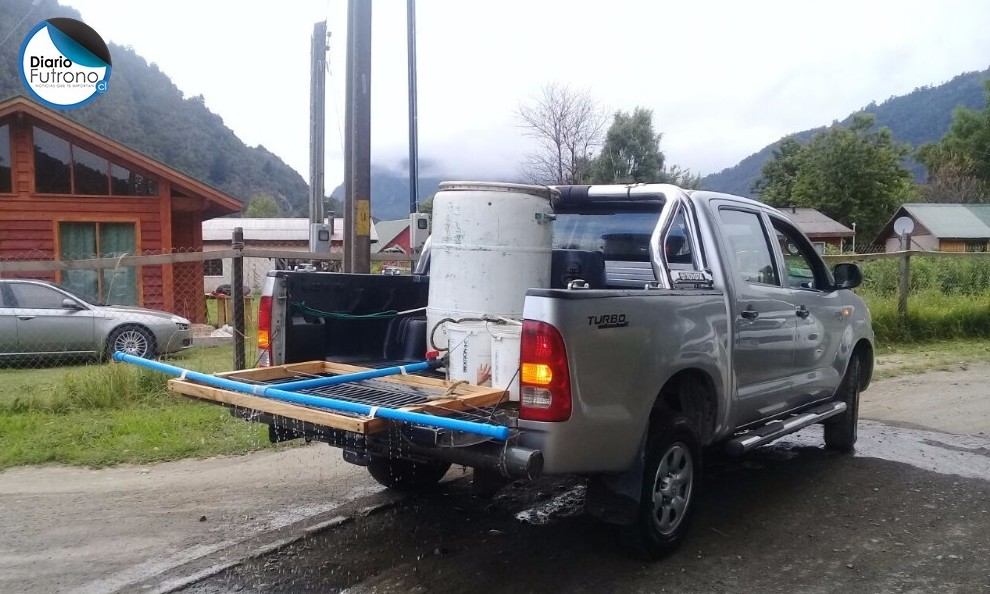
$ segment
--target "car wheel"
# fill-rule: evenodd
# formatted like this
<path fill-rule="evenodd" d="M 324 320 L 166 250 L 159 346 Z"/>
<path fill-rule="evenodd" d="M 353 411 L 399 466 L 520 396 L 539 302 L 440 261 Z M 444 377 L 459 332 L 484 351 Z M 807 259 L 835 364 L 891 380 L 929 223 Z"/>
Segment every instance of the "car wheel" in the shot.
<path fill-rule="evenodd" d="M 156 353 L 155 338 L 149 330 L 139 326 L 126 326 L 114 330 L 108 340 L 110 354 L 117 351 L 144 358 L 153 358 Z"/>
<path fill-rule="evenodd" d="M 698 495 L 701 472 L 701 450 L 695 430 L 689 421 L 683 416 L 675 416 L 652 423 L 648 437 L 642 490 L 636 523 L 623 527 L 622 539 L 627 551 L 634 556 L 652 560 L 665 556 L 677 548 L 686 535 L 694 510 L 694 502 Z"/>
<path fill-rule="evenodd" d="M 842 413 L 824 421 L 824 439 L 826 448 L 842 452 L 851 452 L 857 440 L 858 411 L 860 391 L 860 359 L 859 355 L 853 355 L 848 365 L 846 372 L 836 394 L 836 400 L 846 403 L 846 410 Z"/>
<path fill-rule="evenodd" d="M 420 491 L 436 485 L 448 471 L 451 465 L 447 463 L 436 462 L 422 463 L 383 456 L 372 456 L 368 462 L 367 467 L 369 472 L 374 479 L 384 486 L 390 489 L 409 492 Z"/>

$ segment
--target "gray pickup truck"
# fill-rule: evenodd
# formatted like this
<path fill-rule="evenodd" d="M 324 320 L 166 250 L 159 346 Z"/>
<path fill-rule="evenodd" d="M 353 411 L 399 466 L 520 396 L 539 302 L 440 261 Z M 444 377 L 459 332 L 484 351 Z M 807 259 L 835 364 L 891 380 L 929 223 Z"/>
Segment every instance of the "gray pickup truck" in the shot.
<path fill-rule="evenodd" d="M 461 443 L 434 437 L 413 447 L 397 448 L 388 440 L 416 441 L 407 435 L 376 439 L 323 431 L 262 414 L 250 418 L 270 422 L 272 439 L 312 438 L 343 448 L 346 460 L 366 465 L 373 476 L 389 487 L 416 488 L 437 482 L 452 462 L 474 467 L 478 473 L 531 477 L 538 473 L 588 476 L 586 511 L 622 527 L 623 541 L 639 556 L 654 558 L 671 551 L 683 537 L 695 507 L 704 452 L 719 448 L 735 456 L 814 423 L 823 423 L 825 447 L 849 452 L 855 445 L 859 394 L 871 381 L 875 340 L 867 307 L 851 290 L 862 282 L 857 265 L 840 264 L 830 271 L 807 237 L 781 212 L 755 201 L 726 194 L 685 190 L 669 185 L 631 186 L 572 186 L 551 188 L 553 260 L 550 288 L 529 289 L 525 297 L 521 340 L 519 401 L 497 407 L 490 418 L 514 428 L 510 443 Z M 427 341 L 424 316 L 429 284 L 427 251 L 418 274 L 400 276 L 274 271 L 267 278 L 259 320 L 263 363 L 273 365 L 318 359 L 377 366 L 423 359 Z M 383 309 L 401 313 L 386 320 L 367 315 Z M 313 315 L 314 311 L 348 313 L 347 317 Z"/>

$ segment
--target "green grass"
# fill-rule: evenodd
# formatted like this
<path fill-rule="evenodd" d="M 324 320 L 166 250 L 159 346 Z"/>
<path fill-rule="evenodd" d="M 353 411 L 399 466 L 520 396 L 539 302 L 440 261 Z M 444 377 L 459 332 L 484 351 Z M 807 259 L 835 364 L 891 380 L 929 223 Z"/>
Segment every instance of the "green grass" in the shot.
<path fill-rule="evenodd" d="M 125 408 L 99 410 L 77 410 L 62 414 L 40 412 L 0 413 L 0 468 L 30 464 L 56 463 L 97 467 L 120 463 L 142 463 L 166 461 L 190 457 L 206 457 L 225 454 L 238 454 L 269 447 L 266 426 L 231 418 L 225 409 L 212 405 L 192 402 L 164 401 L 157 403 L 133 405 Z"/>
<path fill-rule="evenodd" d="M 963 369 L 974 363 L 990 362 L 990 341 L 983 339 L 956 339 L 921 343 L 886 346 L 878 343 L 875 360 L 874 379 L 884 379 L 903 375 L 920 373 L 937 370 Z"/>
<path fill-rule="evenodd" d="M 29 464 L 58 463 L 97 466 L 120 463 L 142 463 L 247 452 L 269 447 L 266 426 L 235 419 L 223 407 L 189 400 L 166 391 L 167 375 L 121 363 L 108 363 L 31 369 L 0 368 L 0 468 Z M 188 350 L 170 360 L 175 365 L 209 373 L 232 369 L 232 346 Z"/>
<path fill-rule="evenodd" d="M 868 290 L 859 292 L 869 306 L 873 320 L 872 324 L 879 344 L 893 345 L 966 338 L 990 338 L 990 291 L 985 290 L 981 293 L 967 294 L 947 294 L 931 289 L 914 291 L 908 297 L 906 318 L 902 321 L 898 313 L 896 295 L 886 295 Z"/>

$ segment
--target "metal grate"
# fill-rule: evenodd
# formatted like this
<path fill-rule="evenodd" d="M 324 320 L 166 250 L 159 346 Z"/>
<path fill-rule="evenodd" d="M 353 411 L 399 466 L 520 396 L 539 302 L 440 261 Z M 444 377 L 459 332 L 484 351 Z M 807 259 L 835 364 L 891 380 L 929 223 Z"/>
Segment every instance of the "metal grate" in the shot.
<path fill-rule="evenodd" d="M 301 393 L 373 406 L 382 406 L 394 408 L 405 406 L 424 404 L 430 401 L 428 395 L 435 393 L 423 388 L 392 383 L 372 379 L 363 381 L 302 390 Z M 284 382 L 296 381 L 301 378 L 287 378 L 269 383 L 274 386 Z M 338 374 L 321 374 L 313 377 L 333 377 Z"/>

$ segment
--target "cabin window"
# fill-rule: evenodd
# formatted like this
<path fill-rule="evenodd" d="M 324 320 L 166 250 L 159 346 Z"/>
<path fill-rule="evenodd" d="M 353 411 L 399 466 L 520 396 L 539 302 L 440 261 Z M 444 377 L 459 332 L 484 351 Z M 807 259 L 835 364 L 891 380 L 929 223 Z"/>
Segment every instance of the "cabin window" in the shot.
<path fill-rule="evenodd" d="M 68 260 L 132 256 L 136 254 L 136 225 L 132 223 L 62 222 L 59 226 L 59 260 Z M 70 270 L 62 272 L 61 282 L 67 289 L 89 299 L 108 304 L 138 305 L 137 270 L 135 266 L 114 266 L 97 270 Z"/>
<path fill-rule="evenodd" d="M 0 193 L 9 193 L 13 191 L 12 182 L 12 155 L 10 141 L 10 129 L 9 125 L 2 125 L 0 128 Z"/>
<path fill-rule="evenodd" d="M 33 130 L 35 150 L 35 187 L 38 194 L 67 194 L 97 196 L 158 196 L 158 184 L 156 179 L 146 174 L 121 165 L 35 126 Z M 3 162 L 0 152 L 0 167 Z"/>
<path fill-rule="evenodd" d="M 49 133 L 36 127 L 34 131 L 35 183 L 37 193 L 62 194 L 71 194 L 71 152 L 70 143 L 62 138 Z"/>
<path fill-rule="evenodd" d="M 72 145 L 74 194 L 87 195 L 108 195 L 110 190 L 108 173 L 109 167 L 109 161 L 77 146 Z"/>
<path fill-rule="evenodd" d="M 156 196 L 158 193 L 158 185 L 155 179 L 143 174 L 133 171 L 115 163 L 111 165 L 112 187 L 112 194 L 123 196 Z"/>

